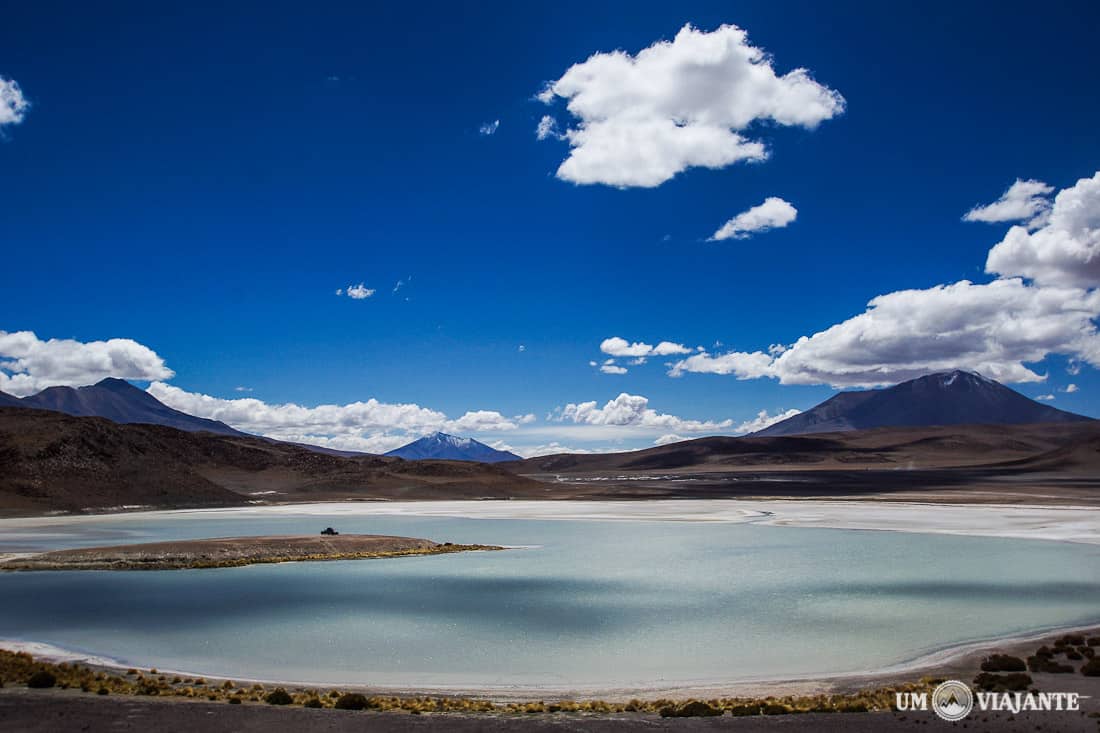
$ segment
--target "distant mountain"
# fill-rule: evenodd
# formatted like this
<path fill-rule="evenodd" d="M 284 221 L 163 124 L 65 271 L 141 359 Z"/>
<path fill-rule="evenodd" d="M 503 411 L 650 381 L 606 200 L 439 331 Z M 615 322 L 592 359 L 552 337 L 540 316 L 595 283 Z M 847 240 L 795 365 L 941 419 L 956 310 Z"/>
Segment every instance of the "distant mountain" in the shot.
<path fill-rule="evenodd" d="M 22 401 L 18 398 L 3 392 L 0 392 L 0 407 L 17 407 L 22 405 Z"/>
<path fill-rule="evenodd" d="M 885 427 L 913 427 L 968 424 L 1018 424 L 1089 421 L 1090 418 L 1043 405 L 995 381 L 971 372 L 958 370 L 950 372 L 931 374 L 884 389 L 840 393 L 811 409 L 754 433 L 753 436 L 778 436 L 838 432 Z"/>
<path fill-rule="evenodd" d="M 190 432 L 209 432 L 222 435 L 242 436 L 246 434 L 236 430 L 222 422 L 196 417 L 167 406 L 148 393 L 121 379 L 107 378 L 94 385 L 75 388 L 63 386 L 51 387 L 11 404 L 0 400 L 0 405 L 24 407 L 57 411 L 75 416 L 102 417 L 118 423 L 129 424 L 135 423 L 160 425 Z"/>
<path fill-rule="evenodd" d="M 521 458 L 510 452 L 497 450 L 476 440 L 449 435 L 441 432 L 436 432 L 384 454 L 410 460 L 432 459 L 470 461 L 489 463 L 518 460 Z"/>

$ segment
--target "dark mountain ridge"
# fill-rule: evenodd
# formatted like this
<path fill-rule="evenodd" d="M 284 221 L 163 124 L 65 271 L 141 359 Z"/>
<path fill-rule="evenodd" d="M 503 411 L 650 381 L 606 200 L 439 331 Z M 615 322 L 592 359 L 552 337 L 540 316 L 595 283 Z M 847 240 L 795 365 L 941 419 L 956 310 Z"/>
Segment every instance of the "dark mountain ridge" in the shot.
<path fill-rule="evenodd" d="M 63 386 L 49 387 L 36 394 L 17 400 L 15 405 L 0 400 L 0 406 L 24 407 L 51 410 L 75 416 L 88 417 L 101 417 L 123 424 L 135 423 L 161 425 L 191 432 L 209 432 L 222 435 L 247 435 L 222 422 L 193 416 L 165 405 L 150 394 L 121 379 L 107 377 L 94 385 L 75 388 Z"/>
<path fill-rule="evenodd" d="M 884 389 L 840 393 L 811 409 L 752 434 L 759 437 L 839 432 L 886 427 L 913 427 L 968 424 L 997 425 L 1063 422 L 1086 422 L 1093 419 L 1039 403 L 995 381 L 971 372 L 957 371 L 931 374 Z"/>

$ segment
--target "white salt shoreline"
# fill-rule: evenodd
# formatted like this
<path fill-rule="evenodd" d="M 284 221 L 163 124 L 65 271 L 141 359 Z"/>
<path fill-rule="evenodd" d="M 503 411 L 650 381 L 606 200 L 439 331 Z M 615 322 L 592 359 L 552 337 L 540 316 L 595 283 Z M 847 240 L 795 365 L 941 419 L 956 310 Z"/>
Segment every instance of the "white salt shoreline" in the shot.
<path fill-rule="evenodd" d="M 22 532 L 29 536 L 70 525 L 107 522 L 124 525 L 160 516 L 257 517 L 290 514 L 308 516 L 416 516 L 485 519 L 569 520 L 578 521 L 682 521 L 756 523 L 776 526 L 910 532 L 1100 544 L 1100 508 L 1089 506 L 1059 506 L 817 500 L 715 500 L 575 501 L 458 501 L 290 503 L 263 506 L 143 512 L 105 515 L 85 515 L 0 519 L 0 531 L 5 539 L 17 540 Z"/>

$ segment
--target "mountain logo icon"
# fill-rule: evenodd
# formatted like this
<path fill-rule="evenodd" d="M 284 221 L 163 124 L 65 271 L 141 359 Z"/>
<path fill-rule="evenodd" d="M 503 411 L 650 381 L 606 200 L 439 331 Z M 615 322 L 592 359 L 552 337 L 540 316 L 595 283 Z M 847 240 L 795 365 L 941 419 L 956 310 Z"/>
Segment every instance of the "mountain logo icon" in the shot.
<path fill-rule="evenodd" d="M 959 721 L 966 717 L 973 709 L 974 699 L 971 691 L 965 683 L 955 680 L 948 680 L 936 687 L 932 694 L 932 709 L 942 719 L 949 722 Z"/>

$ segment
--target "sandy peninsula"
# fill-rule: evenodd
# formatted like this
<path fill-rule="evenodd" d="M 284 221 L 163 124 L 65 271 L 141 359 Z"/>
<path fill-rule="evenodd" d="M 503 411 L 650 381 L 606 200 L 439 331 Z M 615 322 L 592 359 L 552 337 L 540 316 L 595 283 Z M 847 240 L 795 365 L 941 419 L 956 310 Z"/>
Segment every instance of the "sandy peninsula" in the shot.
<path fill-rule="evenodd" d="M 504 549 L 499 546 L 440 543 L 425 539 L 376 535 L 273 535 L 160 542 L 60 550 L 9 559 L 0 563 L 0 570 L 16 571 L 65 570 L 161 570 L 235 567 L 266 563 L 365 559 L 440 554 L 468 551 Z"/>

